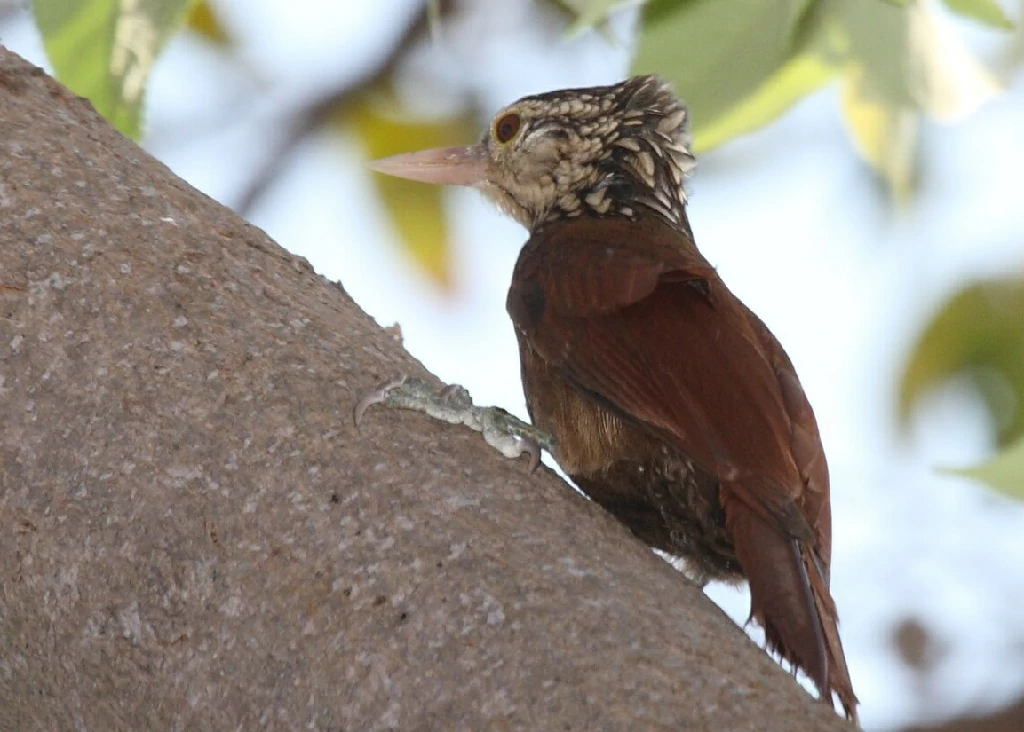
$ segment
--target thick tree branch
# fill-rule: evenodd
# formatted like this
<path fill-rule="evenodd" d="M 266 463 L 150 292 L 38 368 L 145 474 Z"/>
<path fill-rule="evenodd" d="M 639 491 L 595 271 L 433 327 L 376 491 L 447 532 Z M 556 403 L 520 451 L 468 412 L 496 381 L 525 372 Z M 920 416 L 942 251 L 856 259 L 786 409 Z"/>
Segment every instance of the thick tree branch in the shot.
<path fill-rule="evenodd" d="M 348 418 L 356 394 L 391 374 L 423 370 L 340 290 L 227 210 L 195 191 L 105 124 L 88 105 L 0 48 L 0 280 L 26 288 L 0 293 L 0 729 L 197 729 L 716 729 L 839 730 L 847 725 L 802 690 L 707 599 L 606 514 L 544 470 L 534 477 L 490 451 L 477 434 L 408 413 L 375 412 L 357 434 Z"/>

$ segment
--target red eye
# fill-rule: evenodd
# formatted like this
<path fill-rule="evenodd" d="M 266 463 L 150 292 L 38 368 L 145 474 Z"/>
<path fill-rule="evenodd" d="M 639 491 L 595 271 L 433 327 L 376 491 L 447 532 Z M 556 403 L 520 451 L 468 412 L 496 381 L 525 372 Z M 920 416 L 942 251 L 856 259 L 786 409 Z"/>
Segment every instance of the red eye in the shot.
<path fill-rule="evenodd" d="M 500 143 L 506 143 L 513 139 L 520 129 L 521 123 L 521 119 L 519 115 L 515 113 L 509 113 L 502 116 L 495 124 L 494 132 L 496 140 Z"/>

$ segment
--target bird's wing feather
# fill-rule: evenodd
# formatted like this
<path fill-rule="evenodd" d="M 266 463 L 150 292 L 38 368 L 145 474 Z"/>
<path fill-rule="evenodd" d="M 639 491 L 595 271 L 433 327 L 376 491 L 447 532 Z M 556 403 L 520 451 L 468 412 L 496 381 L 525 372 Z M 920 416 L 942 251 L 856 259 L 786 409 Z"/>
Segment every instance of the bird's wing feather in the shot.
<path fill-rule="evenodd" d="M 736 497 L 795 537 L 810 540 L 810 531 L 794 502 L 802 489 L 789 445 L 791 427 L 779 379 L 746 312 L 691 243 L 689 251 L 674 242 L 658 245 L 646 239 L 618 238 L 613 246 L 597 243 L 608 231 L 586 232 L 574 226 L 572 238 L 548 244 L 528 272 L 519 272 L 509 298 L 509 309 L 516 327 L 526 333 L 536 353 L 582 392 L 598 398 L 631 422 L 637 423 L 683 451 L 709 473 L 736 483 Z"/>
<path fill-rule="evenodd" d="M 855 714 L 855 700 L 847 672 L 828 584 L 829 542 L 828 475 L 813 415 L 789 359 L 766 327 L 735 298 L 688 238 L 675 230 L 637 231 L 626 221 L 603 220 L 598 227 L 579 225 L 534 236 L 520 260 L 508 302 L 511 318 L 537 355 L 585 397 L 593 399 L 682 452 L 719 480 L 726 522 L 751 587 L 752 613 L 765 627 L 770 645 L 806 670 L 822 692 L 837 691 L 849 715 Z"/>

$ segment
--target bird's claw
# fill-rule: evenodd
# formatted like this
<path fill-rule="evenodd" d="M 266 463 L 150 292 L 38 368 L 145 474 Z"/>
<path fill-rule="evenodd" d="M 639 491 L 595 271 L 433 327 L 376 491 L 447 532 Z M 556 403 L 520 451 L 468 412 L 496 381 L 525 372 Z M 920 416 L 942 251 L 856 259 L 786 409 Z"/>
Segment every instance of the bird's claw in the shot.
<path fill-rule="evenodd" d="M 358 431 L 364 414 L 369 407 L 386 402 L 388 393 L 393 390 L 403 385 L 409 378 L 405 375 L 404 375 L 386 382 L 376 389 L 367 393 L 358 400 L 354 406 L 352 412 L 353 424 Z"/>
<path fill-rule="evenodd" d="M 477 412 L 477 421 L 480 427 L 470 426 L 480 431 L 486 442 L 508 458 L 517 458 L 525 454 L 529 456 L 528 472 L 532 474 L 539 466 L 543 447 L 540 440 L 546 440 L 545 445 L 550 444 L 551 438 L 531 425 L 523 422 L 503 409 L 496 407 L 474 407 Z"/>
<path fill-rule="evenodd" d="M 525 454 L 529 456 L 529 472 L 534 472 L 539 467 L 542 449 L 553 450 L 553 438 L 500 408 L 475 406 L 468 391 L 458 384 L 449 385 L 437 391 L 426 382 L 403 375 L 385 383 L 361 397 L 353 407 L 353 423 L 358 430 L 365 411 L 376 404 L 421 412 L 448 423 L 463 424 L 481 433 L 487 443 L 509 458 L 515 458 Z"/>

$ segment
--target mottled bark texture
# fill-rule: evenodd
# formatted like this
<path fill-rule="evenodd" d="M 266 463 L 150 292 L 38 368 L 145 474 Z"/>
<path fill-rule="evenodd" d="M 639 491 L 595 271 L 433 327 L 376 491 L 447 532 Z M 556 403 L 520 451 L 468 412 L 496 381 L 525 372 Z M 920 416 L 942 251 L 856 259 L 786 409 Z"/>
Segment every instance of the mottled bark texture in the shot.
<path fill-rule="evenodd" d="M 505 461 L 466 428 L 437 424 L 420 415 L 379 410 L 366 418 L 361 435 L 351 427 L 349 412 L 357 393 L 398 372 L 423 373 L 421 367 L 334 284 L 177 177 L 106 125 L 89 105 L 19 59 L 0 49 L 0 283 L 25 289 L 0 289 L 0 730 L 714 729 L 828 730 L 847 725 L 804 692 L 704 596 L 606 514 L 547 471 L 528 477 L 523 462 Z"/>

